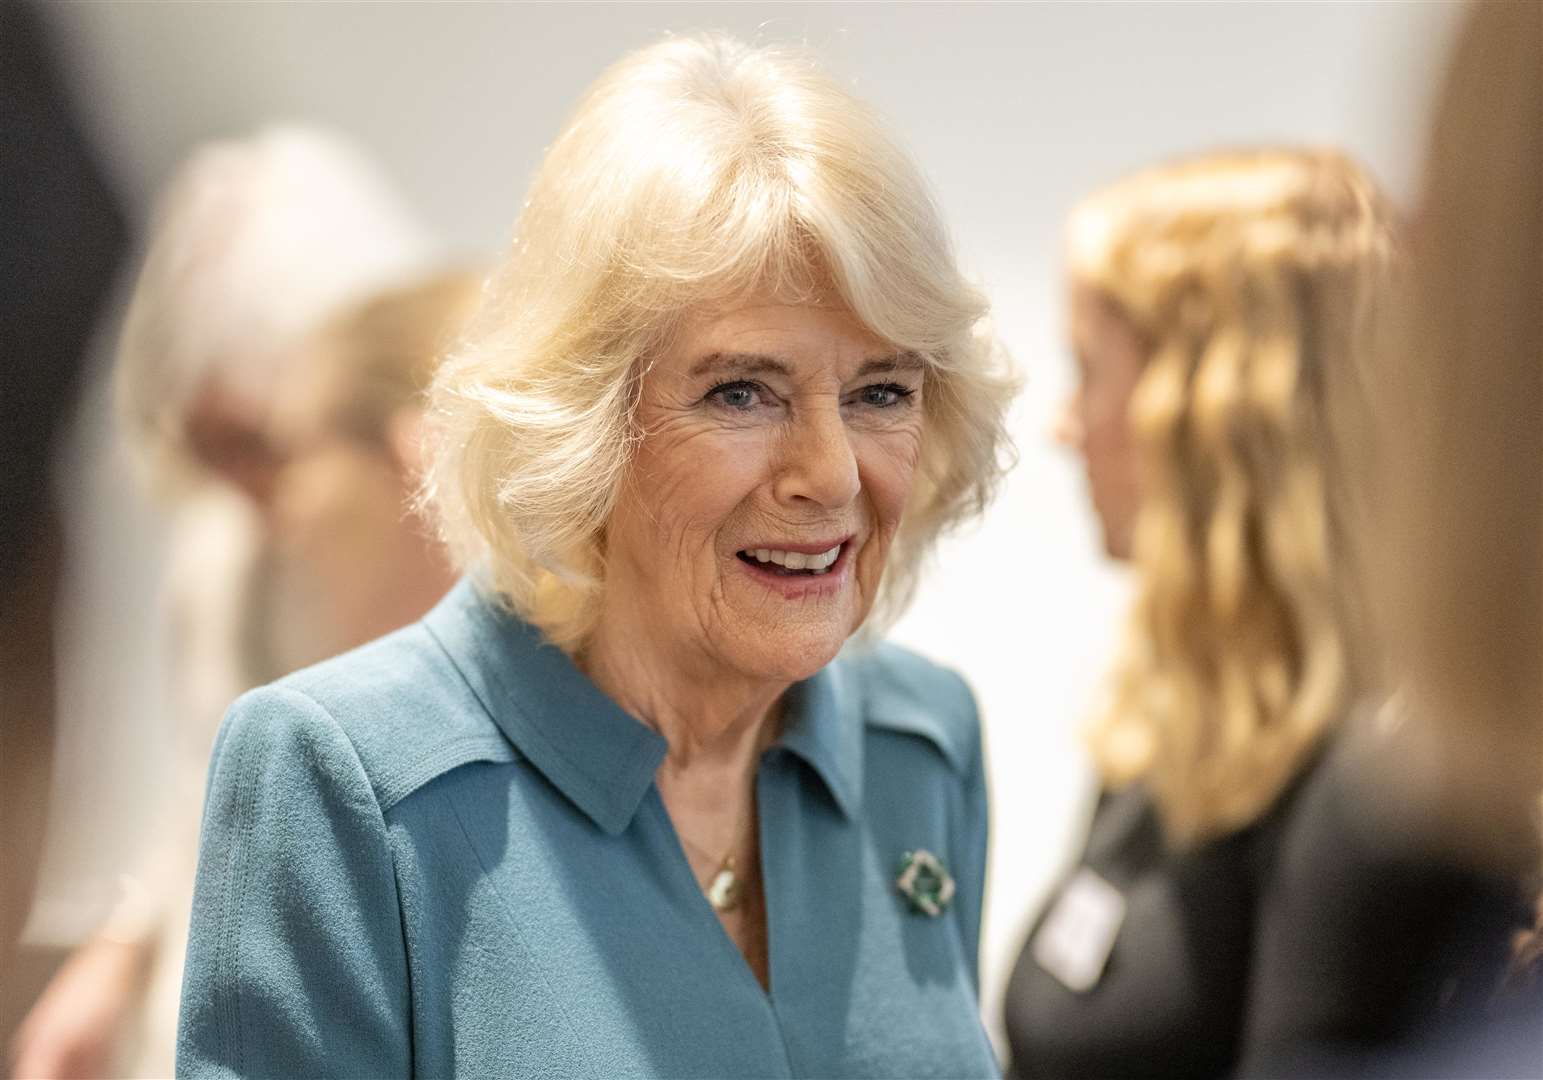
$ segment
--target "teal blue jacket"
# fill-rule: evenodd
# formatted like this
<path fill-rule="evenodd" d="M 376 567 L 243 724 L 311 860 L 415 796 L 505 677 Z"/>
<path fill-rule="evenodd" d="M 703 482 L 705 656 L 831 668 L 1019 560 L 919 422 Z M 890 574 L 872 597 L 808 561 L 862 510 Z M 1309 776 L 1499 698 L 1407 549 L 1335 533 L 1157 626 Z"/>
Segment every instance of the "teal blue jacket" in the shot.
<path fill-rule="evenodd" d="M 763 990 L 698 888 L 654 783 L 666 742 L 604 695 L 559 651 L 464 581 L 425 619 L 387 638 L 243 696 L 224 721 L 211 769 L 180 1019 L 177 1072 L 182 1076 L 901 1077 L 995 1075 L 997 1067 L 978 1018 L 976 962 L 986 843 L 986 809 L 977 718 L 970 692 L 957 676 L 891 646 L 840 660 L 789 691 L 784 734 L 759 763 L 757 790 L 769 928 L 770 992 Z M 940 856 L 958 886 L 952 904 L 937 918 L 916 911 L 895 886 L 899 860 L 917 848 Z"/>

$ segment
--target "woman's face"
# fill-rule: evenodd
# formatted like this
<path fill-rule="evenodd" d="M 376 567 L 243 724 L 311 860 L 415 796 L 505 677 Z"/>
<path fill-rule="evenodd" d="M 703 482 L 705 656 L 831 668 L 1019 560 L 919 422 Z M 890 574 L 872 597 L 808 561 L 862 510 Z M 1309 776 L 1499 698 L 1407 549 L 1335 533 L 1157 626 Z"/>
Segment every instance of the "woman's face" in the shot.
<path fill-rule="evenodd" d="M 1078 387 L 1062 410 L 1057 426 L 1057 440 L 1082 455 L 1092 501 L 1102 528 L 1106 552 L 1115 559 L 1130 559 L 1140 494 L 1136 453 L 1129 413 L 1132 397 L 1145 365 L 1146 351 L 1138 333 L 1103 293 L 1074 280 L 1069 295 L 1069 331 L 1078 369 Z"/>
<path fill-rule="evenodd" d="M 353 432 L 339 418 L 347 411 L 347 386 L 320 373 L 299 383 L 276 411 L 274 430 L 287 460 L 276 476 L 270 514 L 271 542 L 293 604 L 306 607 L 311 650 L 327 655 L 382 635 L 423 615 L 452 582 L 447 562 L 426 525 L 410 510 L 412 447 L 396 445 L 391 429 L 379 440 Z M 391 426 L 408 425 L 417 410 L 405 409 Z"/>
<path fill-rule="evenodd" d="M 622 619 L 627 627 L 641 626 L 689 664 L 755 678 L 796 681 L 825 666 L 867 616 L 878 590 L 890 544 L 909 496 L 923 441 L 922 364 L 874 337 L 843 310 L 765 301 L 695 319 L 644 373 L 638 412 L 643 437 L 607 533 L 607 585 L 602 620 Z"/>

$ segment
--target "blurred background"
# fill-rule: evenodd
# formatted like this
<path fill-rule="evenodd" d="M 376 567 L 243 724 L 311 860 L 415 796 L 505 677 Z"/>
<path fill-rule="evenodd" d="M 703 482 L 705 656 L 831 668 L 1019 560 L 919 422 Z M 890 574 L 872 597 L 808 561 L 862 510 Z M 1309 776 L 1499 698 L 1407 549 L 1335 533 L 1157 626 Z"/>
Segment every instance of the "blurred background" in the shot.
<path fill-rule="evenodd" d="M 1335 143 L 1359 157 L 1399 200 L 1410 198 L 1435 67 L 1462 10 L 1456 3 L 1174 4 L 538 4 L 146 3 L 46 4 L 42 12 L 68 77 L 67 90 L 142 243 L 155 195 L 195 144 L 276 121 L 312 122 L 350 136 L 378 160 L 453 257 L 476 262 L 501 251 L 538 158 L 582 89 L 617 55 L 671 32 L 718 28 L 750 40 L 803 42 L 887 116 L 931 177 L 968 269 L 994 299 L 997 327 L 1027 381 L 1012 422 L 1021 461 L 984 525 L 946 542 L 895 637 L 962 671 L 980 696 L 989 745 L 995 824 L 983 949 L 984 1013 L 998 1038 L 1004 982 L 1038 898 L 1079 837 L 1092 788 L 1077 736 L 1106 668 L 1126 598 L 1120 575 L 1102 559 L 1077 462 L 1049 444 L 1050 419 L 1071 381 L 1057 282 L 1060 220 L 1085 191 L 1151 160 L 1229 144 Z M 119 298 L 100 321 L 89 380 L 60 474 L 71 540 L 60 619 L 57 741 L 49 829 L 37 899 L 24 937 L 35 957 L 68 948 L 95 925 L 115 900 L 118 874 L 149 840 L 144 796 L 166 780 L 172 735 L 165 689 L 168 652 L 156 599 L 166 535 L 128 470 L 105 381 L 135 257 L 122 264 Z"/>

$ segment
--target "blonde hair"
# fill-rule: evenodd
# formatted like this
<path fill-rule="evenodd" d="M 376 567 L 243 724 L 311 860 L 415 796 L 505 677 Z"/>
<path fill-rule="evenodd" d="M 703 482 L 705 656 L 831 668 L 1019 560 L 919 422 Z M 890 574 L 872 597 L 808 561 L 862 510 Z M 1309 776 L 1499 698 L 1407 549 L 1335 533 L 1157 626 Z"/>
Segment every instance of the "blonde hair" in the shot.
<path fill-rule="evenodd" d="M 278 125 L 241 140 L 223 140 L 201 145 L 179 170 L 160 201 L 149 249 L 137 279 L 119 342 L 116 393 L 129 440 L 153 488 L 170 495 L 203 473 L 186 437 L 188 410 L 204 381 L 216 376 L 245 396 L 267 401 L 285 351 L 340 306 L 425 268 L 432 253 L 430 238 L 377 168 L 354 146 L 327 131 Z"/>
<path fill-rule="evenodd" d="M 901 610 L 912 592 L 922 557 L 938 533 L 983 509 L 1000 477 L 1005 443 L 1003 415 L 1013 385 L 997 368 L 998 349 L 985 324 L 987 301 L 961 277 L 939 215 L 916 168 L 866 106 L 800 56 L 708 35 L 667 40 L 627 56 L 600 76 L 549 150 L 529 192 L 508 258 L 495 277 L 468 339 L 441 367 L 431 398 L 434 441 L 426 494 L 437 509 L 447 544 L 462 565 L 484 564 L 496 593 L 562 648 L 580 648 L 593 626 L 605 577 L 604 531 L 639 432 L 633 417 L 641 374 L 690 313 L 770 292 L 789 303 L 840 303 L 880 338 L 919 356 L 927 366 L 926 427 L 921 467 L 871 623 L 881 625 Z"/>
<path fill-rule="evenodd" d="M 334 399 L 332 423 L 366 440 L 385 441 L 392 416 L 405 407 L 422 406 L 443 352 L 455 341 L 480 299 L 481 273 L 467 270 L 450 270 L 401 287 L 383 291 L 333 317 L 306 343 L 310 372 L 321 379 Z"/>
<path fill-rule="evenodd" d="M 1391 264 L 1392 211 L 1363 170 L 1334 151 L 1271 149 L 1215 154 L 1143 171 L 1086 199 L 1069 219 L 1068 252 L 1072 277 L 1098 290 L 1136 330 L 1150 351 L 1130 407 L 1143 488 L 1132 552 L 1140 581 L 1124 650 L 1112 676 L 1110 700 L 1092 729 L 1092 751 L 1107 784 L 1142 780 L 1151 790 L 1170 838 L 1183 845 L 1248 825 L 1272 804 L 1348 706 L 1354 680 L 1342 595 L 1349 575 L 1332 574 L 1339 550 L 1329 413 L 1368 359 Z"/>

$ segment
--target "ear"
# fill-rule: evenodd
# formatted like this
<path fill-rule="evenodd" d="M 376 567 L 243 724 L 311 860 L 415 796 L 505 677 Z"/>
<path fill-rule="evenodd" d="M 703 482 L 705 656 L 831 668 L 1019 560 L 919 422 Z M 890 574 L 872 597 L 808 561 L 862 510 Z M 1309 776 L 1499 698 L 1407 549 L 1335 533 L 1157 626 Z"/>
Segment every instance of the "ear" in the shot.
<path fill-rule="evenodd" d="M 403 406 L 395 411 L 387 421 L 385 435 L 390 453 L 400 472 L 411 481 L 416 482 L 421 475 L 424 463 L 424 419 L 422 410 L 414 406 Z"/>

